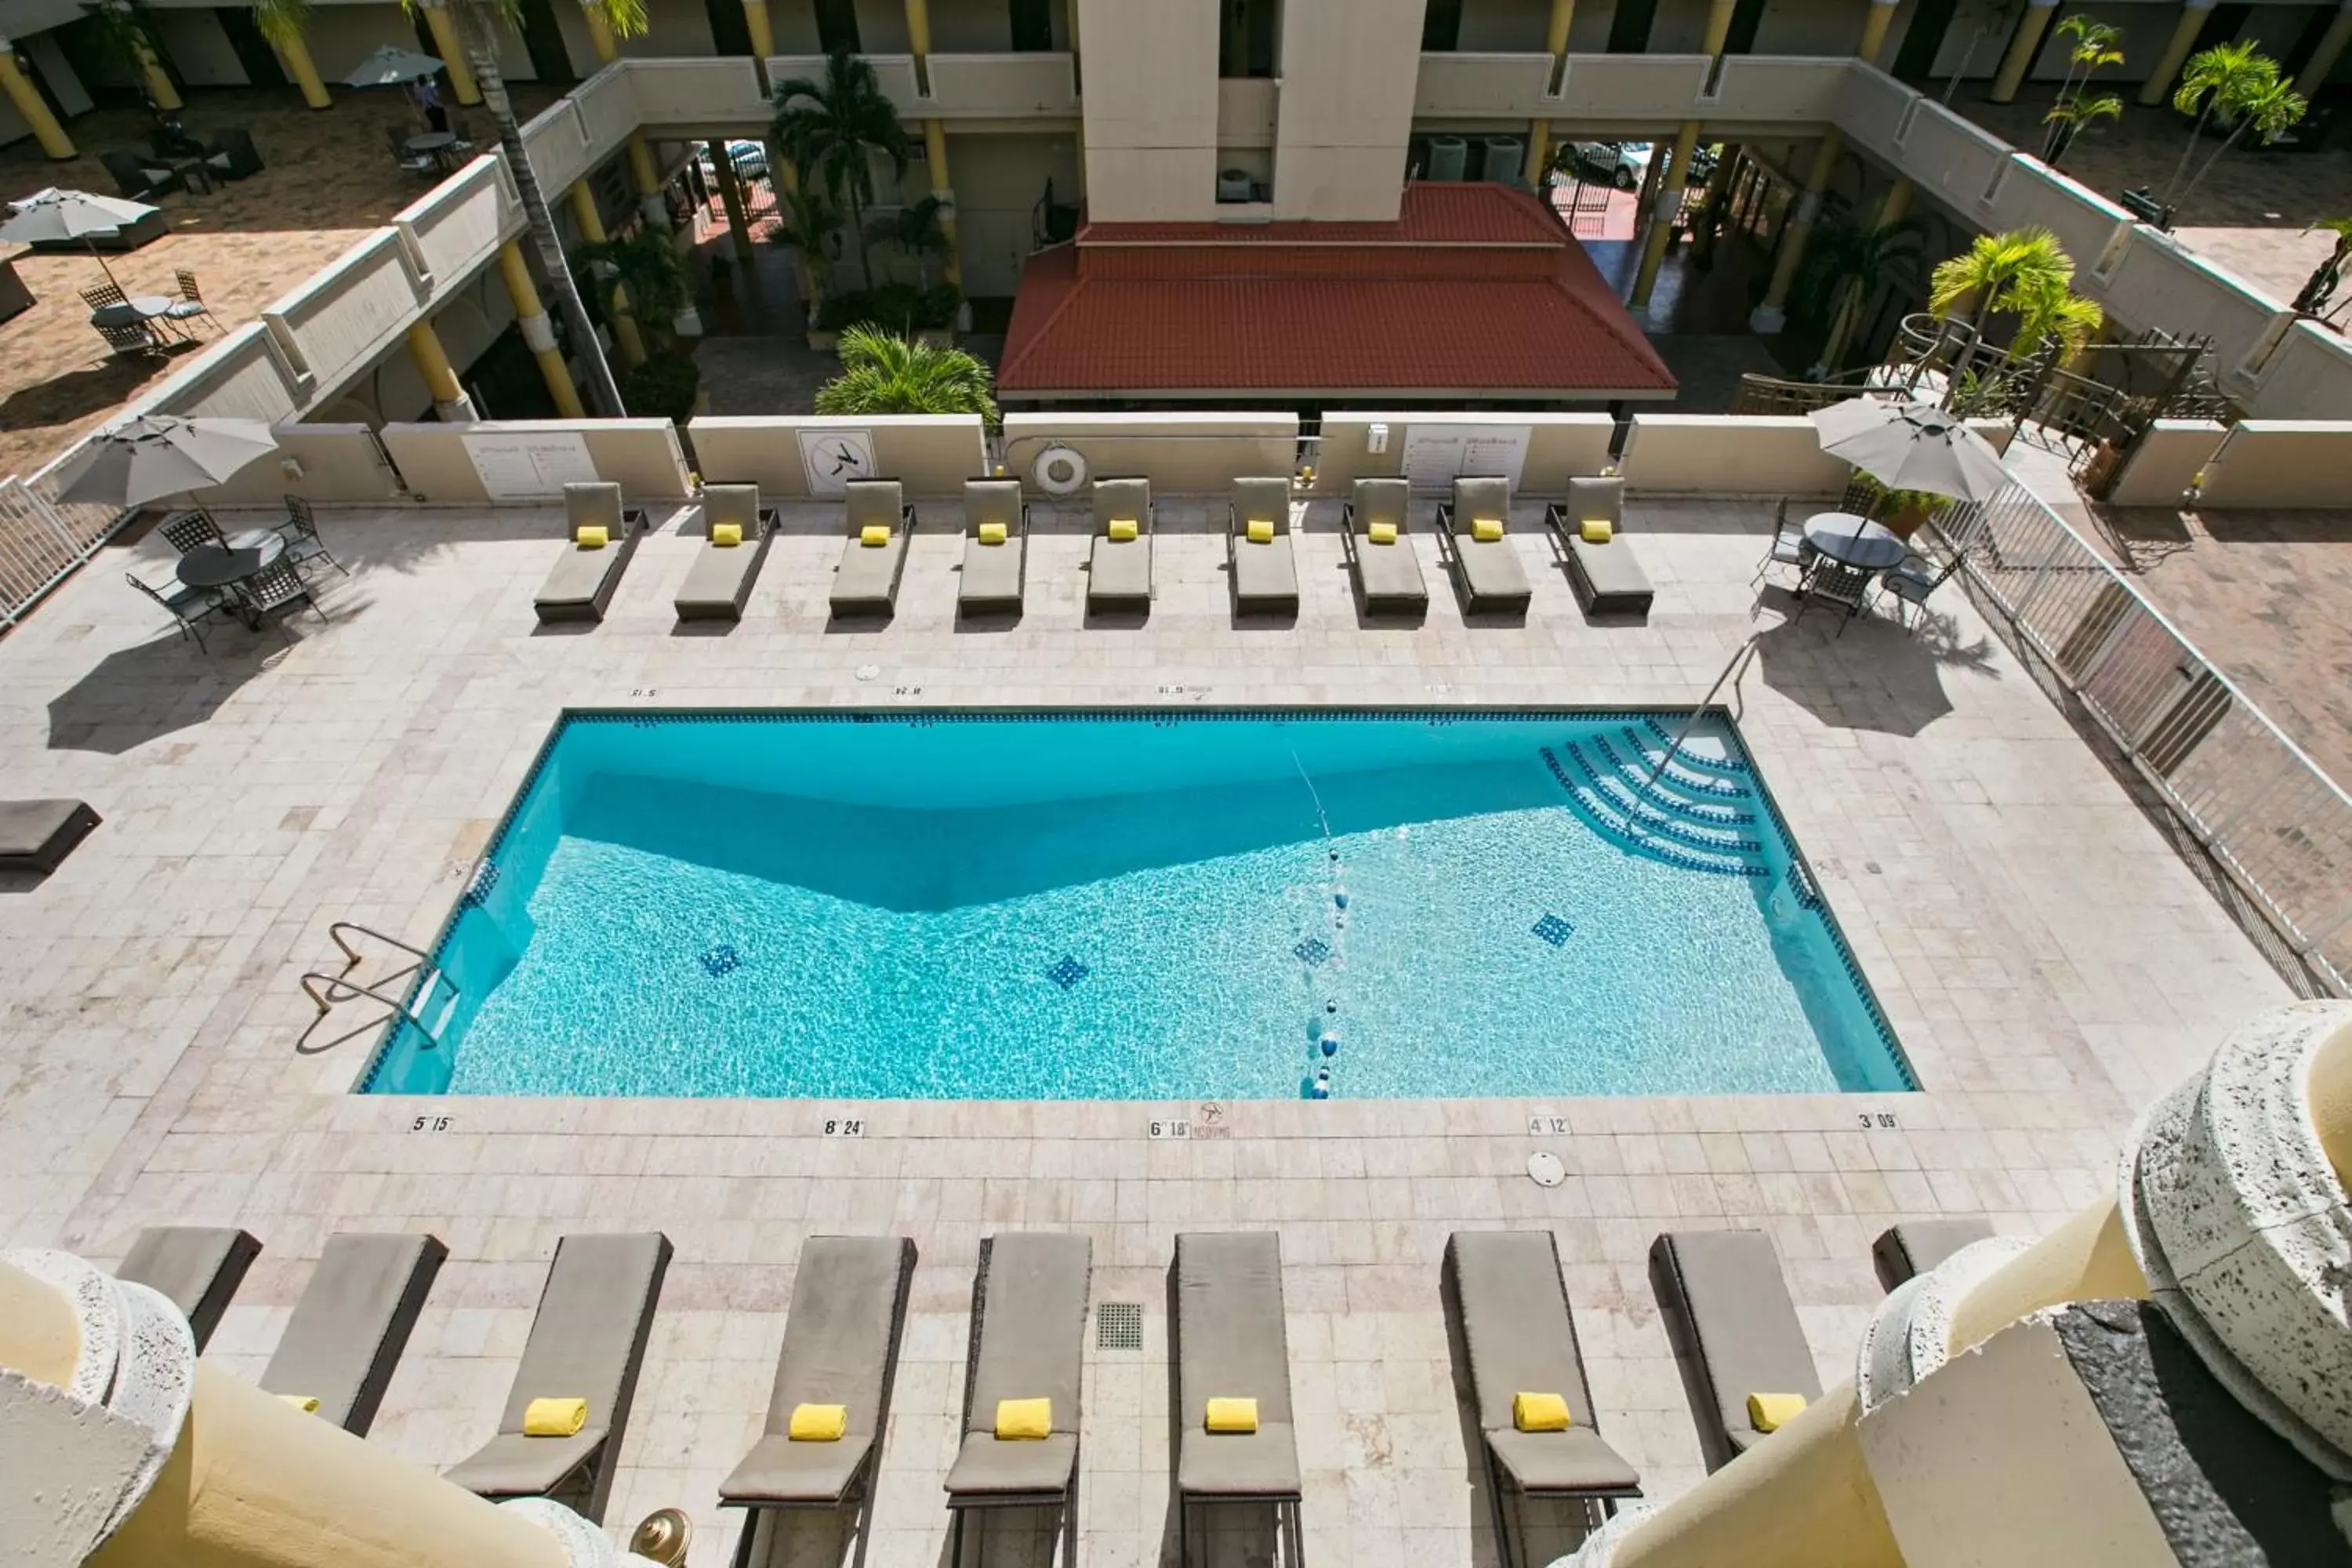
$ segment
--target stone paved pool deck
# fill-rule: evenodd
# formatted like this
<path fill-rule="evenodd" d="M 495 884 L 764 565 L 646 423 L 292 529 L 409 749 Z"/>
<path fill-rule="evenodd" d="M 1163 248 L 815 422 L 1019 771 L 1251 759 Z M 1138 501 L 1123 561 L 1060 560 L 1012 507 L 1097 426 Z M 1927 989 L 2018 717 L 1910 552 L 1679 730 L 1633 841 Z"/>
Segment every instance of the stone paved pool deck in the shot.
<path fill-rule="evenodd" d="M 1538 593 L 1525 626 L 1466 626 L 1422 536 L 1433 603 L 1419 628 L 1360 626 L 1327 507 L 1299 543 L 1305 605 L 1295 627 L 1235 629 L 1209 506 L 1162 501 L 1158 602 L 1142 627 L 1083 625 L 1083 527 L 1043 507 L 1017 630 L 957 631 L 952 509 L 916 534 L 896 620 L 875 631 L 827 627 L 836 514 L 793 505 L 740 627 L 684 635 L 669 606 L 696 544 L 663 512 L 603 626 L 559 635 L 536 628 L 529 602 L 563 534 L 556 510 L 328 513 L 321 526 L 352 575 L 327 580 L 331 622 L 183 646 L 121 576 L 169 574 L 162 541 L 110 547 L 0 646 L 0 795 L 86 796 L 108 820 L 48 880 L 0 890 L 0 1237 L 115 1259 L 150 1223 L 242 1224 L 267 1246 L 206 1355 L 235 1373 L 258 1373 L 326 1237 L 339 1229 L 429 1227 L 452 1249 L 370 1440 L 426 1465 L 454 1463 L 491 1432 L 556 1238 L 568 1231 L 662 1228 L 677 1245 L 607 1524 L 617 1534 L 664 1503 L 690 1512 L 698 1568 L 730 1562 L 735 1531 L 715 1491 L 760 1427 L 803 1238 L 821 1231 L 898 1231 L 921 1249 L 866 1562 L 885 1568 L 940 1563 L 978 1242 L 1002 1228 L 1082 1229 L 1094 1238 L 1093 1299 L 1143 1304 L 1144 1349 L 1087 1352 L 1079 1560 L 1106 1568 L 1172 1562 L 1165 1273 L 1179 1230 L 1270 1225 L 1281 1234 L 1310 1560 L 1377 1568 L 1493 1562 L 1486 1500 L 1455 1394 L 1437 1287 L 1444 1238 L 1461 1226 L 1548 1226 L 1559 1239 L 1603 1434 L 1667 1498 L 1701 1474 L 1700 1449 L 1643 1265 L 1660 1229 L 1746 1224 L 1771 1233 L 1827 1384 L 1842 1380 L 1877 1289 L 1867 1243 L 1897 1217 L 1980 1213 L 2003 1231 L 2039 1232 L 2110 1187 L 2112 1152 L 2134 1111 L 2206 1058 L 2231 1026 L 2288 991 L 1958 593 L 1914 638 L 1885 621 L 1785 626 L 1787 597 L 1747 586 L 1771 526 L 1769 504 L 1635 502 L 1627 532 L 1660 589 L 1647 626 L 1588 623 L 1523 504 L 1515 527 Z M 1925 1087 L 1896 1096 L 1226 1104 L 1221 1139 L 1150 1142 L 1147 1121 L 1199 1106 L 354 1098 L 368 1040 L 302 1056 L 302 971 L 329 966 L 334 919 L 429 939 L 563 706 L 1669 705 L 1696 702 L 1741 641 L 1761 629 L 1760 654 L 1734 698 L 1745 737 Z M 1570 1174 L 1548 1190 L 1524 1173 L 1533 1151 L 1558 1153 Z M 1567 1538 L 1536 1508 L 1536 1563 Z M 825 1116 L 862 1116 L 861 1139 L 824 1138 Z M 797 1538 L 793 1562 L 825 1560 L 823 1534 Z"/>

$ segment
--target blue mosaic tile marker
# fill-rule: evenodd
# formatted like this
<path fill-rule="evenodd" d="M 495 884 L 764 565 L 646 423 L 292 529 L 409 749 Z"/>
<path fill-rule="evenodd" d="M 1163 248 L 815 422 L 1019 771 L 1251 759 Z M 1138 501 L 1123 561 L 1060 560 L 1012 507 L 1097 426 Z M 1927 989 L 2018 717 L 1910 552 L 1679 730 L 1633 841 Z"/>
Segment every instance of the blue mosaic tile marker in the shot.
<path fill-rule="evenodd" d="M 1330 956 L 1330 950 L 1328 944 L 1318 939 L 1309 938 L 1296 945 L 1292 951 L 1297 957 L 1309 965 L 1319 965 Z"/>
<path fill-rule="evenodd" d="M 719 977 L 728 974 L 740 966 L 740 960 L 735 949 L 729 945 L 715 945 L 698 955 L 698 962 L 711 977 Z"/>
<path fill-rule="evenodd" d="M 1573 931 L 1572 924 L 1559 916 L 1547 912 L 1532 927 L 1532 934 L 1556 948 L 1562 947 Z"/>
<path fill-rule="evenodd" d="M 1066 955 L 1045 971 L 1046 976 L 1066 991 L 1071 989 L 1090 973 L 1089 968 L 1071 956 Z"/>

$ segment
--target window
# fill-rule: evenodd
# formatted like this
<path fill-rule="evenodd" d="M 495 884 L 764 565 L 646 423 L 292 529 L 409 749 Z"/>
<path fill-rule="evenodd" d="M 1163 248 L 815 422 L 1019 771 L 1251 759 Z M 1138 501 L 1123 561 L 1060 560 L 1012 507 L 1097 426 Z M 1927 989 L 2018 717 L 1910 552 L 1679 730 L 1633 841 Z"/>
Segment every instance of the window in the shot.
<path fill-rule="evenodd" d="M 1272 78 L 1278 75 L 1278 46 L 1281 0 L 1220 0 L 1220 47 L 1221 75 L 1225 78 Z"/>
<path fill-rule="evenodd" d="M 1424 14 L 1422 52 L 1453 52 L 1458 49 L 1464 0 L 1428 0 Z"/>
<path fill-rule="evenodd" d="M 817 25 L 821 48 L 828 54 L 839 51 L 856 53 L 862 49 L 854 0 L 814 0 L 814 9 Z"/>
<path fill-rule="evenodd" d="M 1011 39 L 1013 50 L 1019 52 L 1049 52 L 1053 50 L 1052 0 L 1010 0 Z"/>

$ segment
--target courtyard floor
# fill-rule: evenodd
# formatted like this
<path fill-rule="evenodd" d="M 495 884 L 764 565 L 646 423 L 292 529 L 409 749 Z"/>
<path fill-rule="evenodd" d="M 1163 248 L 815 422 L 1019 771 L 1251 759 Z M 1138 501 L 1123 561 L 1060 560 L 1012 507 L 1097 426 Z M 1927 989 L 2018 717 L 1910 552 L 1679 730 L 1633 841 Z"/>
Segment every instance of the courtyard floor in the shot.
<path fill-rule="evenodd" d="M 1769 503 L 1634 503 L 1626 531 L 1660 590 L 1646 626 L 1588 622 L 1523 506 L 1517 542 L 1538 587 L 1525 626 L 1465 625 L 1422 536 L 1433 607 L 1420 626 L 1363 626 L 1349 592 L 1331 507 L 1312 508 L 1299 550 L 1305 602 L 1294 627 L 1232 625 L 1218 503 L 1161 504 L 1158 601 L 1140 627 L 1086 626 L 1077 512 L 1041 507 L 1019 626 L 958 629 L 953 528 L 918 532 L 894 622 L 854 632 L 826 623 L 838 509 L 793 504 L 741 626 L 685 636 L 669 604 L 697 542 L 662 514 L 603 625 L 569 636 L 541 632 L 529 605 L 563 532 L 554 510 L 348 511 L 321 521 L 351 573 L 291 640 L 225 629 L 208 655 L 178 641 L 121 578 L 168 571 L 162 541 L 112 546 L 0 647 L 0 795 L 86 797 L 107 822 L 54 876 L 0 893 L 0 1240 L 115 1258 L 151 1223 L 241 1224 L 267 1246 L 206 1356 L 244 1375 L 263 1365 L 326 1237 L 339 1229 L 430 1228 L 452 1249 L 370 1440 L 421 1464 L 449 1465 L 493 1430 L 555 1239 L 569 1231 L 662 1228 L 677 1244 L 607 1526 L 676 1503 L 695 1519 L 697 1568 L 729 1563 L 736 1527 L 715 1489 L 759 1430 L 803 1239 L 829 1230 L 908 1234 L 921 1251 L 865 1563 L 925 1568 L 940 1562 L 973 1268 L 982 1236 L 1020 1227 L 1081 1230 L 1094 1238 L 1093 1300 L 1145 1303 L 1143 1350 L 1087 1350 L 1079 1549 L 1098 1568 L 1171 1562 L 1165 1270 L 1182 1229 L 1279 1227 L 1311 1560 L 1380 1568 L 1494 1562 L 1486 1501 L 1456 1397 L 1437 1287 L 1444 1237 L 1462 1226 L 1545 1226 L 1558 1237 L 1604 1435 L 1667 1498 L 1701 1474 L 1696 1436 L 1643 1263 L 1661 1229 L 1751 1225 L 1773 1236 L 1826 1383 L 1841 1382 L 1875 1301 L 1868 1240 L 1901 1216 L 1981 1213 L 2004 1231 L 2038 1232 L 2110 1188 L 2115 1144 L 2134 1113 L 2286 988 L 1957 592 L 1914 637 L 1884 621 L 1786 626 L 1787 597 L 1748 588 L 1772 522 Z M 1760 630 L 1760 656 L 1732 697 L 1747 740 L 1919 1075 L 1920 1094 L 1689 1100 L 1234 1102 L 1222 1141 L 1150 1141 L 1146 1104 L 889 1102 L 863 1106 L 864 1139 L 822 1137 L 830 1105 L 784 1101 L 357 1098 L 367 1042 L 298 1055 L 310 1010 L 296 980 L 333 955 L 324 928 L 341 918 L 428 940 L 564 706 L 1661 705 L 1697 701 L 1735 648 Z M 1523 1173 L 1535 1150 L 1559 1154 L 1569 1177 L 1547 1190 Z M 1565 1542 L 1559 1520 L 1532 1509 L 1534 1563 Z"/>

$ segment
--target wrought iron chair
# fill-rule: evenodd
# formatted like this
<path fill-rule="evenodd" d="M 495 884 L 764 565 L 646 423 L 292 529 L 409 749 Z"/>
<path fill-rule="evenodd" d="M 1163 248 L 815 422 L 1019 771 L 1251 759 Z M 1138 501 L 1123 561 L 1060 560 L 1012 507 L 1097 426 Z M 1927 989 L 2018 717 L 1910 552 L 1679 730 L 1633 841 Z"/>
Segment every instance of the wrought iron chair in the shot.
<path fill-rule="evenodd" d="M 226 546 L 226 538 L 207 510 L 198 508 L 172 516 L 163 523 L 157 531 L 183 555 L 191 550 L 208 545 Z"/>
<path fill-rule="evenodd" d="M 1779 504 L 1772 543 L 1751 579 L 1751 588 L 1760 585 L 1767 574 L 1777 566 L 1789 566 L 1796 571 L 1801 581 L 1815 552 L 1801 526 L 1789 521 L 1789 501 L 1784 497 Z"/>
<path fill-rule="evenodd" d="M 303 499 L 288 493 L 284 498 L 289 518 L 275 530 L 289 543 L 284 562 L 299 570 L 305 562 L 316 559 L 323 560 L 345 576 L 349 572 L 331 555 L 319 533 L 311 506 Z"/>
<path fill-rule="evenodd" d="M 1942 564 L 1916 551 L 1907 552 L 1902 562 L 1884 574 L 1878 584 L 1878 595 L 1892 595 L 1898 602 L 1897 617 L 1908 635 L 1916 635 L 1916 621 L 1924 617 L 1925 605 L 1931 595 L 1957 572 L 1962 558 L 1956 553 Z"/>
<path fill-rule="evenodd" d="M 167 319 L 175 322 L 184 322 L 194 319 L 201 319 L 210 323 L 215 331 L 221 330 L 221 324 L 211 313 L 202 296 L 198 279 L 191 270 L 175 268 L 175 276 L 181 299 L 168 308 L 165 313 Z"/>
<path fill-rule="evenodd" d="M 405 173 L 421 175 L 433 175 L 439 166 L 432 153 L 412 151 L 406 145 L 407 139 L 400 126 L 385 127 L 387 142 L 394 161 Z"/>
<path fill-rule="evenodd" d="M 289 619 L 295 606 L 306 605 L 324 621 L 331 619 L 314 596 L 309 584 L 282 559 L 241 584 L 241 593 L 249 612 L 257 620 L 282 614 Z M 291 640 L 281 623 L 280 631 Z"/>
<path fill-rule="evenodd" d="M 110 280 L 81 288 L 78 290 L 81 298 L 94 310 L 115 305 L 127 304 L 127 298 L 118 284 Z"/>
<path fill-rule="evenodd" d="M 93 324 L 93 328 L 114 354 L 121 356 L 159 354 L 165 351 L 165 343 L 150 324 L 142 321 L 118 326 Z"/>
<path fill-rule="evenodd" d="M 1799 624 L 1815 608 L 1825 605 L 1843 611 L 1838 633 L 1841 637 L 1853 617 L 1865 610 L 1874 574 L 1823 558 L 1819 560 L 1806 580 L 1797 612 L 1790 624 Z"/>
<path fill-rule="evenodd" d="M 225 610 L 217 595 L 211 591 L 176 584 L 168 592 L 161 591 L 128 572 L 125 579 L 136 589 L 152 599 L 172 616 L 181 637 L 196 641 L 201 650 L 209 651 L 203 631 L 203 622 Z"/>

